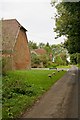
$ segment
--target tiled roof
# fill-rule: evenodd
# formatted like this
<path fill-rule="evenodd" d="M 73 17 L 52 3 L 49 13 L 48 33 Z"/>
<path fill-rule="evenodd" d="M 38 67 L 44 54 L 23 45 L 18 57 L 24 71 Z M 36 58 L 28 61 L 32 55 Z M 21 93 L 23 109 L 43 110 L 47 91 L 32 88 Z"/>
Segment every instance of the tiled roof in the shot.
<path fill-rule="evenodd" d="M 2 43 L 2 47 L 3 51 L 7 51 L 5 50 L 10 51 L 12 51 L 16 42 L 16 39 L 18 35 L 19 31 L 21 28 L 24 29 L 25 33 L 26 31 L 26 29 L 22 26 L 20 24 L 16 19 L 10 19 L 8 20 L 2 20 L 2 39 L 3 37 Z"/>
<path fill-rule="evenodd" d="M 37 49 L 33 50 L 38 54 L 41 55 L 43 55 L 47 53 L 45 49 L 39 48 L 41 49 Z"/>

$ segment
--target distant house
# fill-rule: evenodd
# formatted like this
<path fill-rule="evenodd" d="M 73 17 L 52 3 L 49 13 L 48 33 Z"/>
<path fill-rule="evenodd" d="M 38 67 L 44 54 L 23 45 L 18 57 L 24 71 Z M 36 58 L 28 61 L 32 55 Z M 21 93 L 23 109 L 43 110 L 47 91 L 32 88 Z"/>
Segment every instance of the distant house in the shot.
<path fill-rule="evenodd" d="M 48 54 L 46 50 L 44 48 L 40 48 L 38 49 L 32 50 L 31 53 L 33 53 L 39 56 L 46 55 L 47 55 L 47 56 L 52 62 L 53 56 L 51 52 L 48 56 L 47 54 Z"/>
<path fill-rule="evenodd" d="M 31 53 L 33 53 L 37 55 L 43 55 L 47 54 L 46 50 L 42 48 L 40 48 L 38 49 L 32 50 Z"/>
<path fill-rule="evenodd" d="M 7 20 L 2 20 L 2 55 L 4 59 L 3 60 L 5 59 L 5 69 L 14 70 L 26 69 L 30 69 L 31 68 L 31 64 L 30 51 L 28 45 L 28 41 L 26 33 L 27 30 L 15 19 L 11 19 Z"/>

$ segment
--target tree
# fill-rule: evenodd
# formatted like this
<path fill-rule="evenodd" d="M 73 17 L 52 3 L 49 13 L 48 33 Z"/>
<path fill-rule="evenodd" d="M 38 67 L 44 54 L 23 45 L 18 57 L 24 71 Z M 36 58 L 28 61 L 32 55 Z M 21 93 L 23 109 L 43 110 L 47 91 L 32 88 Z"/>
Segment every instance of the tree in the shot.
<path fill-rule="evenodd" d="M 72 64 L 77 64 L 77 54 L 74 53 L 73 55 L 72 53 L 70 59 Z"/>
<path fill-rule="evenodd" d="M 49 56 L 51 52 L 52 54 L 52 49 L 48 42 L 47 43 L 44 48 L 47 52 L 47 53 Z"/>
<path fill-rule="evenodd" d="M 35 55 L 37 54 L 32 53 L 31 56 L 31 67 L 37 68 L 40 64 L 41 60 L 40 62 L 39 56 Z"/>
<path fill-rule="evenodd" d="M 38 48 L 44 48 L 45 46 L 45 44 L 43 43 L 39 43 Z"/>
<path fill-rule="evenodd" d="M 57 37 L 59 37 L 63 35 L 65 35 L 67 38 L 67 40 L 64 45 L 65 45 L 65 46 L 68 50 L 70 54 L 77 53 L 75 52 L 80 53 L 80 46 L 79 48 L 80 40 L 80 31 L 79 27 L 80 23 L 80 2 L 63 2 L 65 1 L 63 0 L 64 1 L 58 4 L 56 6 L 55 4 L 58 14 L 56 17 L 56 28 L 54 29 L 57 34 L 58 34 Z"/>
<path fill-rule="evenodd" d="M 30 49 L 37 49 L 38 47 L 36 43 L 35 42 L 29 41 L 28 44 Z"/>
<path fill-rule="evenodd" d="M 44 55 L 39 56 L 40 60 L 45 68 L 46 67 L 48 66 L 49 56 L 48 56 L 44 54 Z"/>
<path fill-rule="evenodd" d="M 59 55 L 55 57 L 55 63 L 58 65 L 63 65 L 63 61 L 61 57 Z"/>

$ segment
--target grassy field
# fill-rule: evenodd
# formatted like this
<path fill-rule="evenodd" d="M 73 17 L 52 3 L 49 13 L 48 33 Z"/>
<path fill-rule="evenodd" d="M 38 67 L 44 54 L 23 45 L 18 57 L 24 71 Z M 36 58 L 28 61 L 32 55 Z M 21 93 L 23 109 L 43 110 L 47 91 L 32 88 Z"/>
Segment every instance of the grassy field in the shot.
<path fill-rule="evenodd" d="M 57 68 L 71 68 L 71 66 L 70 65 L 66 66 L 64 66 L 60 65 L 62 66 L 57 66 Z"/>
<path fill-rule="evenodd" d="M 3 105 L 2 110 L 2 114 L 3 118 L 13 118 L 20 117 L 23 112 L 28 108 L 32 106 L 34 102 L 35 101 L 45 92 L 59 79 L 65 74 L 65 71 L 61 71 L 59 72 L 55 71 L 56 76 L 52 76 L 52 78 L 49 78 L 48 75 L 52 73 L 53 72 L 55 72 L 52 70 L 29 70 L 27 71 L 16 71 L 8 72 L 6 76 L 4 76 L 2 82 L 3 82 L 2 85 L 3 83 L 2 90 L 3 90 L 2 97 L 3 95 L 2 99 Z"/>

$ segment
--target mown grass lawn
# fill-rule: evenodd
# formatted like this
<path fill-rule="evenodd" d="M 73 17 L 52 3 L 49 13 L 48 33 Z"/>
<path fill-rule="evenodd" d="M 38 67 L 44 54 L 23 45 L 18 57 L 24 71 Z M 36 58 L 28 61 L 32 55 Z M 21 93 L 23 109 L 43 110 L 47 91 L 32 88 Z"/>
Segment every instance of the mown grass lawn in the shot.
<path fill-rule="evenodd" d="M 65 74 L 65 71 L 59 71 L 61 72 L 56 71 L 55 70 L 56 75 L 51 78 L 48 77 L 48 74 L 50 74 L 55 71 L 52 70 L 29 70 L 27 71 L 14 71 L 8 72 L 6 76 L 3 77 L 2 82 L 2 86 L 3 84 L 2 89 L 3 93 L 2 94 L 2 100 L 3 104 L 2 109 L 2 114 L 3 118 L 13 118 L 20 117 L 23 112 L 28 108 L 31 107 L 35 100 L 36 100 L 46 91 L 58 80 Z"/>
<path fill-rule="evenodd" d="M 57 66 L 57 68 L 71 68 L 71 66 L 70 65 L 66 66 L 60 65 L 61 66 Z"/>

